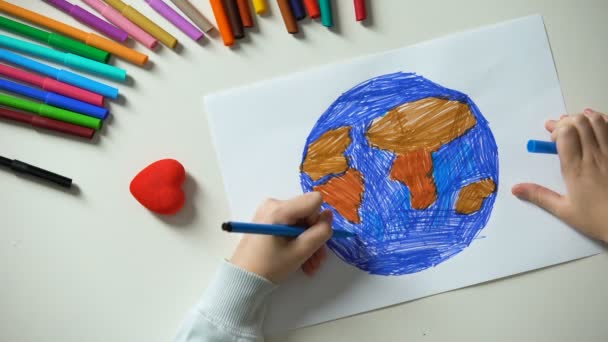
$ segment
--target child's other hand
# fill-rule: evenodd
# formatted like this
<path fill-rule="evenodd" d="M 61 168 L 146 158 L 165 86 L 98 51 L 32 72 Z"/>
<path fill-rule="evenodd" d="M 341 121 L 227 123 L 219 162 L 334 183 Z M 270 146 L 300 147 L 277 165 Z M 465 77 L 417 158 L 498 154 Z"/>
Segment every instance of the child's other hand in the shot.
<path fill-rule="evenodd" d="M 566 185 L 567 193 L 562 195 L 536 184 L 519 184 L 513 187 L 512 191 L 514 195 L 523 200 L 528 201 L 544 209 L 583 233 L 591 237 L 608 242 L 608 116 L 588 109 L 582 114 L 571 116 L 563 116 L 558 120 L 551 120 L 546 123 L 547 130 L 552 133 L 552 139 L 556 142 L 561 164 L 561 171 Z"/>
<path fill-rule="evenodd" d="M 320 212 L 322 197 L 318 192 L 312 192 L 284 201 L 270 199 L 265 201 L 258 209 L 253 220 L 255 223 L 295 225 L 309 227 L 306 231 L 296 238 L 289 238 L 263 235 L 247 234 L 243 236 L 230 261 L 234 264 L 246 270 L 257 274 L 275 283 L 281 282 L 289 275 L 301 267 L 305 273 L 311 276 L 316 272 L 326 257 L 325 244 L 332 235 L 332 213 L 328 211 Z"/>

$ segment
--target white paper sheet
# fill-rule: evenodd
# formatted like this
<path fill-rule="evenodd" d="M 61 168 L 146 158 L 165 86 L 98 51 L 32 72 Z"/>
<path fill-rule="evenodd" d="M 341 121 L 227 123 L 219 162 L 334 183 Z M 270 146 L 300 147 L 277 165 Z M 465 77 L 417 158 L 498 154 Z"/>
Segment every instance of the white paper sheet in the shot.
<path fill-rule="evenodd" d="M 391 51 L 280 78 L 208 96 L 205 100 L 217 153 L 234 220 L 249 220 L 258 204 L 265 197 L 287 198 L 301 193 L 299 181 L 299 167 L 306 139 L 319 117 L 338 96 L 359 83 L 376 76 L 400 71 L 414 72 L 446 87 L 468 94 L 488 120 L 498 146 L 500 184 L 491 218 L 476 240 L 462 252 L 435 267 L 416 273 L 400 276 L 384 276 L 370 275 L 332 256 L 313 279 L 297 274 L 274 294 L 267 314 L 266 331 L 273 332 L 306 326 L 558 263 L 598 253 L 602 248 L 540 210 L 521 202 L 510 194 L 512 184 L 525 181 L 537 182 L 559 190 L 563 189 L 557 156 L 526 153 L 525 144 L 529 138 L 545 139 L 549 136 L 543 130 L 543 120 L 566 112 L 543 22 L 541 16 L 532 16 Z"/>

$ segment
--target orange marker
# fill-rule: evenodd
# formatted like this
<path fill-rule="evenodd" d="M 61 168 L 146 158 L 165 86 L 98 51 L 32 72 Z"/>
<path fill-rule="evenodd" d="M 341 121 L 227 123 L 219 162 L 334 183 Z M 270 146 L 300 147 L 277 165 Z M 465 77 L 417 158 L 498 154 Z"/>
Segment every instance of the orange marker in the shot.
<path fill-rule="evenodd" d="M 254 25 L 251 14 L 251 10 L 249 4 L 249 0 L 237 0 L 237 3 L 241 19 L 243 26 L 247 28 L 254 27 Z"/>
<path fill-rule="evenodd" d="M 225 46 L 233 46 L 235 39 L 231 27 L 230 23 L 223 5 L 222 0 L 210 0 L 210 2 L 214 15 L 216 19 L 217 25 L 222 37 Z"/>
<path fill-rule="evenodd" d="M 93 33 L 89 33 L 37 13 L 18 6 L 14 5 L 3 0 L 0 0 L 0 11 L 7 13 L 11 15 L 50 29 L 68 36 L 92 46 L 108 52 L 136 64 L 142 65 L 147 62 L 149 56 L 97 35 Z"/>

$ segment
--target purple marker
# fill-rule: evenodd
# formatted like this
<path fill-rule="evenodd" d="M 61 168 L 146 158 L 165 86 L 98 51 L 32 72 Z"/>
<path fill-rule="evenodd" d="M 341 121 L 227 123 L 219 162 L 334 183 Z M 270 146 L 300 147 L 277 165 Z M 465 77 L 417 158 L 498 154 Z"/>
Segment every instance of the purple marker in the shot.
<path fill-rule="evenodd" d="M 145 0 L 151 7 L 168 20 L 187 35 L 194 40 L 197 41 L 204 36 L 203 32 L 201 31 L 165 3 L 161 0 Z"/>
<path fill-rule="evenodd" d="M 44 0 L 57 8 L 68 14 L 74 18 L 117 41 L 124 42 L 128 39 L 128 34 L 124 31 L 110 24 L 84 9 L 79 6 L 70 3 L 64 0 Z"/>

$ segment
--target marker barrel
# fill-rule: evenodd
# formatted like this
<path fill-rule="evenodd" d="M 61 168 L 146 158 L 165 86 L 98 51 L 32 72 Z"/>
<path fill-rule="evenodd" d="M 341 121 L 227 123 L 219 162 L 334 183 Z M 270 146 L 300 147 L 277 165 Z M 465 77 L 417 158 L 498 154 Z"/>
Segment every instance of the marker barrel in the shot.
<path fill-rule="evenodd" d="M 366 19 L 367 18 L 367 14 L 365 2 L 367 0 L 354 0 L 355 14 L 357 22 L 358 21 L 362 21 Z"/>
<path fill-rule="evenodd" d="M 254 27 L 254 23 L 252 18 L 251 11 L 249 4 L 249 0 L 237 0 L 237 4 L 241 20 L 244 27 L 249 28 Z"/>
<path fill-rule="evenodd" d="M 26 86 L 18 83 L 2 79 L 0 79 L 0 89 L 1 89 L 28 97 L 41 101 L 49 105 L 54 106 L 72 111 L 103 120 L 107 117 L 108 111 L 106 108 L 94 106 L 90 104 L 53 93 Z"/>
<path fill-rule="evenodd" d="M 92 91 L 93 92 L 115 99 L 118 97 L 118 89 L 109 86 L 104 84 L 70 72 L 52 67 L 13 53 L 4 49 L 0 49 L 0 59 L 22 67 L 51 77 L 59 81 Z"/>
<path fill-rule="evenodd" d="M 150 49 L 156 48 L 158 41 L 152 36 L 133 23 L 113 8 L 107 5 L 100 0 L 82 0 L 88 5 L 99 13 L 111 23 L 127 32 L 131 37 Z"/>
<path fill-rule="evenodd" d="M 214 27 L 205 16 L 198 11 L 198 9 L 191 4 L 188 0 L 171 0 L 186 16 L 204 32 L 208 32 L 214 28 Z"/>
<path fill-rule="evenodd" d="M 136 64 L 141 65 L 145 64 L 148 60 L 148 56 L 132 49 L 126 47 L 118 43 L 89 32 L 84 31 L 37 13 L 4 1 L 0 1 L 0 11 L 7 13 L 31 22 L 48 28 L 100 49 L 111 53 L 117 56 Z"/>
<path fill-rule="evenodd" d="M 557 154 L 558 153 L 556 143 L 554 142 L 547 141 L 529 140 L 527 144 L 527 148 L 528 152 L 535 153 Z"/>
<path fill-rule="evenodd" d="M 225 10 L 222 0 L 210 0 L 210 3 L 221 35 L 225 46 L 233 46 L 235 38 L 231 28 L 231 25 Z"/>
<path fill-rule="evenodd" d="M 179 41 L 173 36 L 131 6 L 130 6 L 119 0 L 105 0 L 105 2 L 131 21 L 170 48 L 175 48 Z"/>
<path fill-rule="evenodd" d="M 45 0 L 49 3 L 88 26 L 113 39 L 122 42 L 126 42 L 128 38 L 128 34 L 124 31 L 106 22 L 79 6 L 70 3 L 64 0 Z"/>
<path fill-rule="evenodd" d="M 231 29 L 233 34 L 236 39 L 240 39 L 244 38 L 244 30 L 236 0 L 223 0 L 224 8 L 228 17 Z"/>
<path fill-rule="evenodd" d="M 0 108 L 0 118 L 31 125 L 33 127 L 41 128 L 55 131 L 85 138 L 90 139 L 94 136 L 95 130 L 90 128 L 80 126 L 65 122 L 39 116 L 28 113 L 14 111 L 4 108 Z"/>
<path fill-rule="evenodd" d="M 331 5 L 331 1 L 329 0 L 319 0 L 319 4 L 321 15 L 321 21 L 324 26 L 328 27 L 332 27 L 333 25 L 333 18 Z"/>
<path fill-rule="evenodd" d="M 286 28 L 289 33 L 294 34 L 299 32 L 298 24 L 294 16 L 289 3 L 289 0 L 277 0 L 282 17 Z"/>
<path fill-rule="evenodd" d="M 267 4 L 266 0 L 253 0 L 253 4 L 255 13 L 259 15 L 265 14 L 267 11 Z"/>
<path fill-rule="evenodd" d="M 105 51 L 98 49 L 59 34 L 54 33 L 41 30 L 37 28 L 14 21 L 4 17 L 0 16 L 0 27 L 17 34 L 31 38 L 38 41 L 63 50 L 100 62 L 105 63 L 108 61 L 110 54 Z"/>
<path fill-rule="evenodd" d="M 304 0 L 304 4 L 309 17 L 313 19 L 319 18 L 321 14 L 320 15 L 319 3 L 318 5 L 318 0 Z"/>
<path fill-rule="evenodd" d="M 226 222 L 222 224 L 222 230 L 229 232 L 240 233 L 258 234 L 291 237 L 296 237 L 307 231 L 303 228 L 284 225 L 247 223 L 243 222 Z M 338 230 L 334 229 L 332 232 L 332 238 L 345 238 L 356 237 L 356 234 L 343 230 Z"/>
<path fill-rule="evenodd" d="M 290 0 L 290 7 L 296 20 L 301 20 L 305 18 L 306 17 L 306 13 L 302 0 Z"/>
<path fill-rule="evenodd" d="M 92 60 L 73 54 L 54 50 L 49 48 L 10 37 L 0 34 L 0 46 L 21 52 L 50 60 L 67 66 L 86 71 L 120 81 L 126 80 L 126 70 Z"/>
<path fill-rule="evenodd" d="M 145 0 L 151 7 L 192 39 L 196 41 L 200 40 L 204 35 L 202 31 L 201 31 L 169 6 L 161 0 Z"/>
<path fill-rule="evenodd" d="M 103 107 L 103 96 L 70 85 L 65 83 L 59 82 L 50 78 L 41 76 L 8 66 L 4 64 L 0 64 L 0 75 L 36 86 L 45 90 L 56 93 L 88 103 L 93 105 Z"/>
<path fill-rule="evenodd" d="M 0 93 L 0 104 L 10 107 L 38 114 L 44 117 L 50 118 L 98 130 L 101 128 L 102 122 L 100 119 L 95 118 L 47 105 L 31 101 L 18 98 Z"/>
<path fill-rule="evenodd" d="M 15 172 L 29 175 L 34 176 L 47 181 L 54 183 L 58 185 L 66 188 L 70 188 L 72 184 L 72 179 L 54 173 L 40 168 L 20 161 L 15 159 L 16 160 L 10 160 L 10 164 L 7 166 Z M 3 157 L 0 157 L 6 161 L 7 159 Z M 5 161 L 1 164 L 6 165 Z"/>

